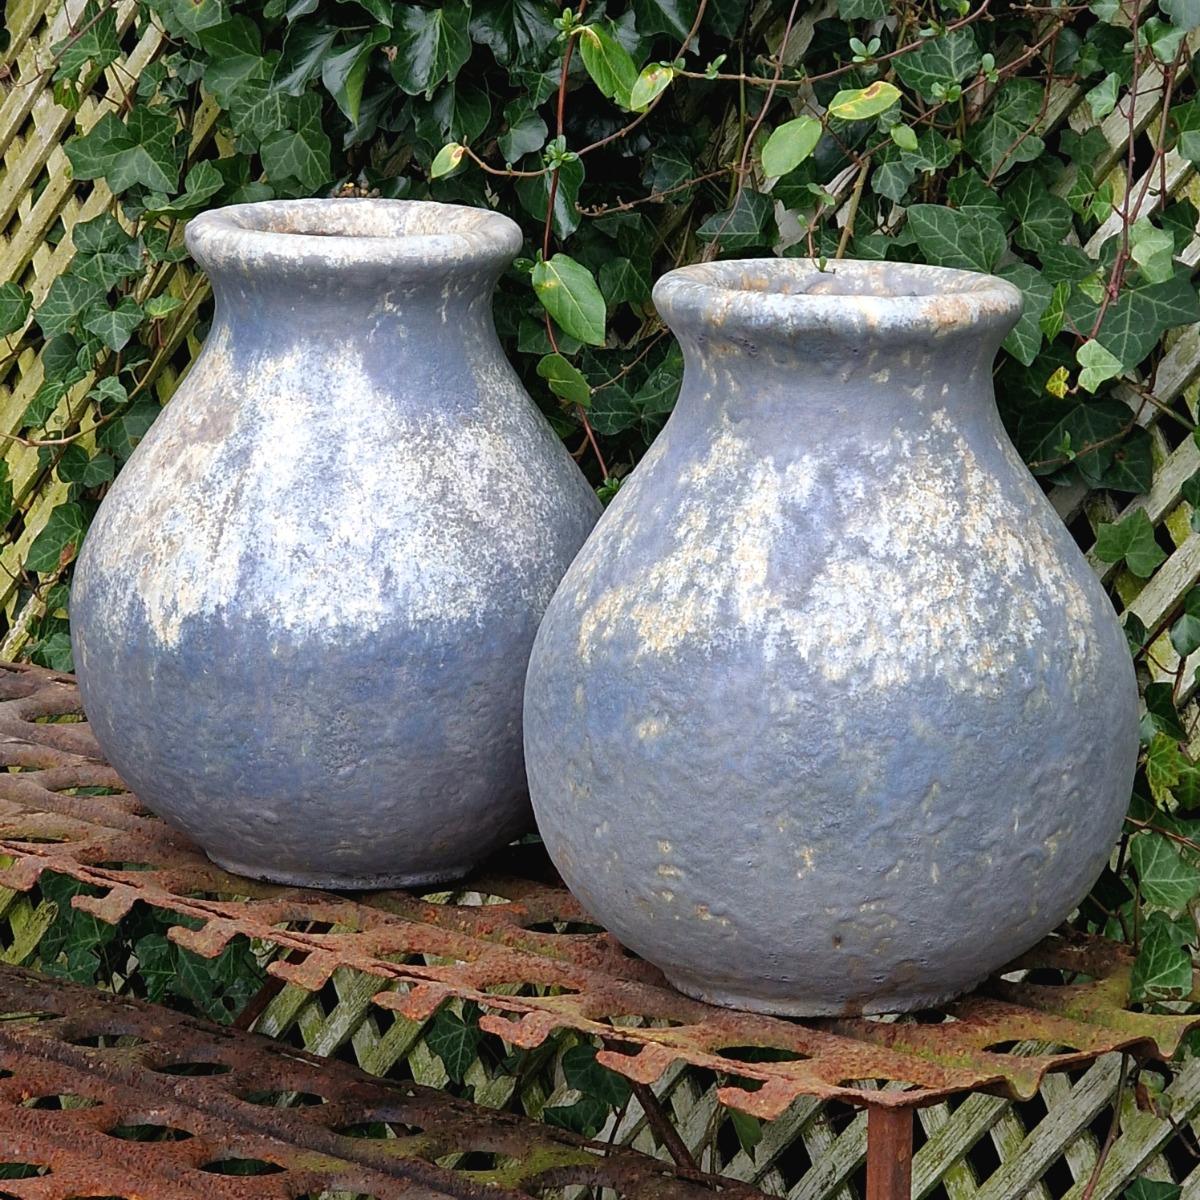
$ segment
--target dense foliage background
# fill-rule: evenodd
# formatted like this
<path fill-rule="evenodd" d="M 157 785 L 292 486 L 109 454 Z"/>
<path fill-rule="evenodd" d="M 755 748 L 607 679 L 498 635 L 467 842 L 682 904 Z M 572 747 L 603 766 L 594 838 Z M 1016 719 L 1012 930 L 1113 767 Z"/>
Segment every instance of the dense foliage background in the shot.
<path fill-rule="evenodd" d="M 595 0 L 564 10 L 545 0 L 457 0 L 420 4 L 375 0 L 141 0 L 131 31 L 122 33 L 114 0 L 90 0 L 45 64 L 61 104 L 76 105 L 147 21 L 161 23 L 172 44 L 136 78 L 118 69 L 123 101 L 65 146 L 76 181 L 103 179 L 116 195 L 111 210 L 73 227 L 74 259 L 36 308 L 20 283 L 0 285 L 0 329 L 12 358 L 36 346 L 47 373 L 16 435 L 69 490 L 27 551 L 22 586 L 43 599 L 30 650 L 36 661 L 69 670 L 66 613 L 71 567 L 99 498 L 159 409 L 148 386 L 192 298 L 164 291 L 188 216 L 219 203 L 335 193 L 438 199 L 499 208 L 522 222 L 528 253 L 504 278 L 497 320 L 509 356 L 603 496 L 617 489 L 669 415 L 680 381 L 680 354 L 650 305 L 651 281 L 672 266 L 718 256 L 772 254 L 909 260 L 998 272 L 1023 290 L 1027 308 L 997 367 L 1001 413 L 1024 458 L 1047 485 L 1075 484 L 1124 498 L 1149 491 L 1159 469 L 1146 415 L 1152 411 L 1171 448 L 1196 435 L 1194 398 L 1159 399 L 1156 374 L 1172 328 L 1200 322 L 1191 266 L 1199 213 L 1191 201 L 1171 201 L 1179 177 L 1200 159 L 1200 104 L 1191 65 L 1200 0 L 1094 0 L 1089 4 L 951 0 Z M 1149 1003 L 1189 993 L 1200 869 L 1200 770 L 1188 749 L 1194 733 L 1182 712 L 1188 656 L 1200 647 L 1200 590 L 1189 590 L 1155 629 L 1125 621 L 1145 685 L 1144 753 L 1126 839 L 1080 920 L 1139 946 L 1136 987 Z M 1100 527 L 1094 554 L 1118 586 L 1149 577 L 1166 557 L 1150 518 L 1142 511 Z M 60 400 L 95 371 L 95 444 L 60 425 Z M 1185 500 L 1200 506 L 1200 471 L 1182 485 Z M 12 517 L 12 488 L 0 472 L 0 510 Z"/>

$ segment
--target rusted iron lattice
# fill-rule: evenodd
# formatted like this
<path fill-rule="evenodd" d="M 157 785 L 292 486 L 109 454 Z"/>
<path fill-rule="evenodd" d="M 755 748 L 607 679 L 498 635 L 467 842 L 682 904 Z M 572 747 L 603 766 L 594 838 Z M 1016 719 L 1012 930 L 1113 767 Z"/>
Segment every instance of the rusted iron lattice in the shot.
<path fill-rule="evenodd" d="M 270 942 L 280 953 L 267 969 L 279 979 L 316 992 L 343 965 L 380 978 L 375 1004 L 422 1021 L 449 997 L 469 998 L 484 1007 L 481 1027 L 520 1047 L 535 1047 L 556 1030 L 570 1028 L 602 1040 L 601 1062 L 641 1085 L 652 1083 L 677 1059 L 719 1074 L 721 1102 L 759 1117 L 774 1118 L 801 1095 L 871 1106 L 872 1147 L 891 1148 L 902 1160 L 889 1185 L 875 1172 L 879 1196 L 892 1195 L 906 1171 L 912 1109 L 970 1089 L 1021 1099 L 1032 1097 L 1047 1072 L 1079 1066 L 1117 1048 L 1150 1057 L 1170 1057 L 1196 1017 L 1140 1013 L 1127 1002 L 1132 958 L 1123 946 L 1095 939 L 1050 939 L 976 993 L 918 1021 L 841 1020 L 800 1022 L 712 1008 L 674 993 L 656 969 L 624 952 L 610 935 L 596 929 L 534 851 L 510 854 L 453 893 L 433 899 L 396 891 L 357 897 L 279 887 L 231 876 L 210 863 L 189 841 L 146 812 L 101 758 L 81 714 L 72 678 L 29 666 L 4 665 L 0 672 L 0 818 L 0 853 L 10 858 L 0 884 L 27 891 L 47 869 L 94 885 L 102 894 L 74 897 L 74 905 L 114 923 L 138 901 L 191 918 L 196 928 L 175 927 L 169 936 L 183 947 L 213 957 L 237 934 Z M 1046 1051 L 1031 1055 L 1010 1052 L 1033 1041 Z"/>
<path fill-rule="evenodd" d="M 700 1200 L 710 1189 L 675 1177 L 659 1161 L 631 1150 L 602 1145 L 524 1118 L 489 1110 L 413 1083 L 385 1083 L 341 1062 L 325 1060 L 260 1036 L 234 1031 L 148 1004 L 10 968 L 0 971 L 0 1196 L 34 1200 L 114 1194 L 148 1200 L 295 1200 L 334 1191 L 391 1200 L 518 1200 L 579 1184 L 649 1200 Z M 722 1180 L 721 1194 L 746 1200 L 761 1193 Z"/>

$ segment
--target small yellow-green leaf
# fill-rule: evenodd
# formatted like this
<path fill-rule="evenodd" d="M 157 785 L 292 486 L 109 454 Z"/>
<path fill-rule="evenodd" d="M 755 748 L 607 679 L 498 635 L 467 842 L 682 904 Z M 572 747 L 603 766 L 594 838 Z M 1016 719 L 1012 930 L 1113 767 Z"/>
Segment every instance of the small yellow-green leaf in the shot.
<path fill-rule="evenodd" d="M 822 134 L 821 122 L 809 116 L 801 116 L 776 128 L 768 138 L 762 152 L 762 164 L 764 173 L 770 177 L 778 177 L 788 173 L 811 155 Z"/>
<path fill-rule="evenodd" d="M 833 98 L 828 107 L 829 114 L 841 120 L 854 121 L 867 119 L 880 115 L 901 99 L 901 91 L 892 84 L 885 81 L 876 81 L 865 88 L 841 90 Z"/>
<path fill-rule="evenodd" d="M 917 134 L 909 125 L 897 124 L 889 129 L 889 135 L 897 147 L 904 151 L 917 152 L 919 144 Z"/>
<path fill-rule="evenodd" d="M 675 77 L 676 72 L 672 66 L 662 63 L 656 63 L 646 67 L 637 78 L 630 92 L 629 106 L 633 111 L 644 112 L 665 91 Z"/>
<path fill-rule="evenodd" d="M 445 176 L 453 172 L 460 166 L 465 154 L 465 148 L 457 142 L 451 142 L 442 147 L 433 160 L 430 171 L 430 178 L 437 178 Z"/>
<path fill-rule="evenodd" d="M 1047 393 L 1059 399 L 1063 399 L 1068 391 L 1070 374 L 1066 367 L 1060 366 L 1046 380 L 1044 388 Z"/>

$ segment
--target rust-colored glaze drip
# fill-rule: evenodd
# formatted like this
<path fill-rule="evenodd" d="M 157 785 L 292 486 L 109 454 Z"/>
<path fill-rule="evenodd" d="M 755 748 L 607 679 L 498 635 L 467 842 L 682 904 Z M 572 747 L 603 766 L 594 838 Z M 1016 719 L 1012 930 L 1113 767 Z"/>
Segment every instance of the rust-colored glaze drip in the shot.
<path fill-rule="evenodd" d="M 339 1061 L 321 1059 L 262 1037 L 231 1030 L 148 1004 L 9 968 L 0 970 L 0 1158 L 9 1168 L 0 1184 L 0 1196 L 39 1200 L 101 1195 L 156 1200 L 288 1200 L 335 1192 L 398 1200 L 525 1200 L 577 1184 L 651 1200 L 702 1200 L 710 1188 L 674 1177 L 663 1163 L 632 1150 L 604 1146 L 511 1114 L 485 1109 L 418 1084 L 377 1080 Z M 722 1195 L 749 1200 L 761 1193 L 723 1179 Z"/>
<path fill-rule="evenodd" d="M 874 1105 L 868 1108 L 867 1143 L 867 1179 L 866 1200 L 910 1200 L 911 1192 L 913 1143 L 913 1108 L 890 1108 Z"/>
<path fill-rule="evenodd" d="M 800 1095 L 887 1107 L 925 1106 L 956 1092 L 979 1089 L 1021 1100 L 1032 1096 L 1047 1071 L 1078 1067 L 1116 1048 L 1144 1056 L 1169 1057 L 1199 1017 L 1142 1013 L 1128 1002 L 1132 957 L 1126 946 L 1094 938 L 1050 938 L 982 988 L 923 1019 L 890 1022 L 857 1018 L 801 1022 L 711 1007 L 674 992 L 656 968 L 627 954 L 608 933 L 598 930 L 554 876 L 538 847 L 514 848 L 456 890 L 420 895 L 399 890 L 354 896 L 270 885 L 230 875 L 213 865 L 184 837 L 144 810 L 102 758 L 88 730 L 72 677 L 29 666 L 0 664 L 0 805 L 0 855 L 10 856 L 0 884 L 27 891 L 47 869 L 92 884 L 101 894 L 75 897 L 73 904 L 108 922 L 118 922 L 137 901 L 194 919 L 198 928 L 172 928 L 172 940 L 204 956 L 215 956 L 236 934 L 264 940 L 278 949 L 268 971 L 280 981 L 318 991 L 339 966 L 367 972 L 380 980 L 375 1003 L 416 1020 L 427 1020 L 448 997 L 468 998 L 485 1008 L 481 1026 L 516 1046 L 534 1047 L 556 1030 L 570 1028 L 603 1041 L 601 1062 L 637 1082 L 652 1083 L 679 1059 L 724 1077 L 718 1096 L 724 1103 L 763 1118 L 775 1117 Z M 1042 1043 L 1042 1054 L 1011 1053 L 1014 1043 Z"/>

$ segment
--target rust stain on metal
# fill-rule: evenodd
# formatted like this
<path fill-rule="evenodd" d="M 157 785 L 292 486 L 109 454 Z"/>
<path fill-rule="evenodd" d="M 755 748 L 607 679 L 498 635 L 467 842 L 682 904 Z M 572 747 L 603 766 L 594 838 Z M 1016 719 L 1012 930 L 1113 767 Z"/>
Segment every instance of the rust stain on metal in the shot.
<path fill-rule="evenodd" d="M 602 1062 L 637 1082 L 653 1082 L 677 1059 L 717 1072 L 725 1079 L 718 1096 L 728 1105 L 759 1116 L 775 1117 L 800 1095 L 886 1106 L 921 1106 L 965 1090 L 983 1090 L 1021 1100 L 1033 1095 L 1047 1071 L 1075 1067 L 1111 1050 L 1168 1058 L 1200 1017 L 1140 1013 L 1128 1002 L 1132 958 L 1126 946 L 1098 939 L 1049 939 L 977 992 L 920 1019 L 797 1021 L 715 1008 L 675 993 L 653 966 L 629 956 L 609 934 L 597 930 L 531 847 L 513 850 L 451 893 L 381 892 L 358 897 L 281 887 L 229 875 L 212 864 L 188 840 L 145 811 L 104 762 L 81 719 L 77 691 L 71 677 L 24 665 L 0 665 L 0 792 L 0 854 L 11 857 L 0 884 L 27 891 L 46 869 L 95 885 L 103 894 L 75 897 L 74 904 L 112 923 L 139 901 L 196 919 L 201 926 L 170 931 L 176 943 L 213 957 L 238 933 L 273 943 L 281 953 L 268 968 L 275 977 L 316 991 L 343 965 L 381 978 L 375 1003 L 420 1021 L 450 997 L 470 998 L 484 1007 L 483 1028 L 520 1047 L 536 1046 L 557 1029 L 570 1028 L 602 1039 Z M 1010 1053 L 1015 1043 L 1048 1046 L 1043 1054 Z"/>
<path fill-rule="evenodd" d="M 711 1189 L 673 1176 L 661 1162 L 632 1150 L 608 1147 L 510 1114 L 480 1107 L 418 1084 L 380 1081 L 345 1063 L 315 1057 L 262 1037 L 234 1031 L 147 1004 L 10 968 L 0 973 L 0 1160 L 24 1168 L 0 1183 L 0 1195 L 45 1200 L 101 1194 L 151 1200 L 288 1200 L 337 1192 L 394 1200 L 522 1200 L 570 1185 L 587 1185 L 649 1200 L 701 1200 Z M 722 1180 L 721 1194 L 748 1199 L 760 1192 Z M 239 1166 L 257 1171 L 244 1177 L 224 1173 Z"/>

